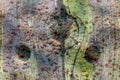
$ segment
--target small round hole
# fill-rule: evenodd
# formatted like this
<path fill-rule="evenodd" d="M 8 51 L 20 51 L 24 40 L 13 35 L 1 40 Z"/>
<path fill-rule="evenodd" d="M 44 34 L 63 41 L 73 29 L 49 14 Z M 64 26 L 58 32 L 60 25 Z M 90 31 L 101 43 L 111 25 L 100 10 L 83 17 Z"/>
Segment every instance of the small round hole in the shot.
<path fill-rule="evenodd" d="M 94 45 L 92 45 L 88 47 L 85 52 L 84 57 L 85 58 L 87 62 L 92 63 L 97 62 L 100 56 L 100 48 Z"/>
<path fill-rule="evenodd" d="M 29 47 L 25 45 L 20 45 L 16 47 L 16 54 L 18 55 L 19 59 L 24 60 L 28 60 L 29 59 L 31 55 L 31 51 Z"/>

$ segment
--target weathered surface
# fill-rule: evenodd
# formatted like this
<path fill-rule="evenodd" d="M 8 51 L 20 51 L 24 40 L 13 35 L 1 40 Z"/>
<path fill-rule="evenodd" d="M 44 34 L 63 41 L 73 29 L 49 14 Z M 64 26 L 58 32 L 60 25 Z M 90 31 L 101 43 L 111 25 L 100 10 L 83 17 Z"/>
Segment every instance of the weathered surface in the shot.
<path fill-rule="evenodd" d="M 92 17 L 91 10 L 89 4 L 89 0 L 64 0 L 65 6 L 70 9 L 70 14 L 75 17 L 77 18 L 78 26 L 77 27 L 76 26 L 77 24 L 73 23 L 72 27 L 71 25 L 70 35 L 65 41 L 65 46 L 67 50 L 66 49 L 65 60 L 65 66 L 66 76 L 66 80 L 88 80 L 86 79 L 92 80 L 92 75 L 91 73 L 92 69 L 92 65 L 87 62 L 84 58 L 84 51 L 85 53 L 87 46 L 88 48 L 88 44 L 91 36 L 92 30 L 93 32 Z M 79 29 L 77 28 L 78 27 L 79 27 Z"/>
<path fill-rule="evenodd" d="M 85 6 L 85 3 L 82 2 L 88 1 L 86 0 L 82 1 L 83 0 L 78 1 L 79 3 L 76 2 L 72 0 L 64 0 L 67 2 L 65 3 L 70 2 L 65 6 L 68 6 L 70 8 L 71 14 L 80 18 L 86 24 L 86 28 L 91 29 L 90 31 L 94 28 L 91 34 L 88 33 L 84 26 L 80 26 L 81 33 L 76 38 L 75 32 L 73 32 L 71 34 L 73 33 L 72 38 L 71 37 L 65 41 L 69 44 L 65 44 L 68 45 L 66 46 L 73 45 L 73 47 L 69 49 L 66 53 L 66 76 L 68 80 L 72 77 L 72 79 L 85 80 L 119 80 L 120 78 L 119 76 L 120 72 L 120 64 L 119 66 L 120 60 L 119 61 L 120 55 L 120 53 L 119 55 L 120 49 L 119 51 L 120 45 L 119 47 L 120 41 L 119 42 L 120 34 L 120 29 L 119 25 L 120 21 L 120 1 L 118 0 L 87 0 L 90 2 L 88 2 L 89 6 L 90 7 Z M 89 19 L 85 20 L 87 13 L 86 8 L 89 9 L 87 8 L 91 7 L 92 16 L 92 20 L 90 23 Z M 79 48 L 80 45 L 81 47 L 81 51 L 85 51 L 85 55 L 84 52 L 80 52 L 79 50 L 79 53 L 75 59 L 75 53 L 76 55 Z M 94 69 L 93 70 L 92 72 L 91 67 L 89 64 L 86 64 L 88 63 L 92 64 Z M 79 43 L 75 45 L 72 44 L 76 42 L 75 41 Z M 92 27 L 91 27 L 87 24 L 91 24 L 92 22 Z M 74 60 L 77 59 L 76 62 L 75 64 L 74 61 Z M 93 48 L 97 47 L 97 49 L 96 50 Z M 84 57 L 87 62 L 84 61 Z M 72 72 L 73 67 L 74 68 L 73 73 Z M 87 37 L 86 39 L 86 34 L 88 34 Z M 98 52 L 99 50 L 99 54 L 97 54 Z M 85 66 L 89 66 L 89 68 L 87 67 Z M 81 6 L 82 4 L 84 6 Z M 90 35 L 90 39 L 89 36 L 89 34 Z M 85 45 L 88 44 L 87 46 Z M 81 5 L 79 5 L 80 3 Z M 88 14 L 90 14 L 89 12 Z M 72 5 L 73 4 L 75 5 Z M 88 41 L 90 42 L 87 42 Z"/>
<path fill-rule="evenodd" d="M 65 39 L 68 35 L 69 30 L 69 26 L 72 22 L 71 21 L 73 20 L 68 19 L 65 12 L 63 12 L 64 10 L 62 0 L 5 0 L 4 6 L 5 10 L 5 16 L 3 24 L 3 46 L 2 50 L 3 54 L 3 76 L 4 76 L 2 80 L 64 80 L 64 73 L 63 56 L 62 51 L 64 48 L 64 41 Z M 26 46 L 25 48 L 18 47 L 21 45 Z M 29 56 L 26 54 L 30 54 L 32 56 L 30 58 L 25 56 Z M 26 52 L 21 52 L 21 51 L 25 51 Z"/>
<path fill-rule="evenodd" d="M 94 30 L 92 35 L 91 36 L 90 44 L 98 45 L 100 46 L 101 52 L 100 58 L 95 68 L 94 75 L 94 79 L 97 80 L 118 80 L 120 79 L 119 74 L 120 74 L 119 69 L 120 71 L 120 64 L 119 66 L 120 60 L 119 61 L 120 55 L 120 39 L 119 41 L 120 37 L 120 27 L 119 27 L 120 25 L 118 20 L 120 17 L 120 16 L 115 15 L 117 14 L 115 13 L 120 10 L 120 7 L 118 5 L 119 2 L 116 0 L 90 0 L 91 5 L 92 5 L 91 9 L 93 17 L 93 22 Z"/>
<path fill-rule="evenodd" d="M 2 80 L 2 56 L 1 51 L 2 39 L 2 27 L 1 29 L 2 25 L 2 22 L 3 18 L 1 17 L 5 16 L 3 14 L 3 2 L 4 1 L 0 0 L 0 72 L 1 76 L 0 74 L 0 80 Z"/>
<path fill-rule="evenodd" d="M 2 53 L 0 57 L 0 65 L 3 65 L 0 68 L 0 80 L 66 80 L 81 80 L 120 80 L 120 52 L 119 48 L 120 40 L 119 42 L 120 36 L 120 0 L 84 0 L 84 3 L 80 0 L 80 8 L 77 12 L 78 5 L 75 6 L 68 4 L 67 7 L 69 6 L 71 13 L 74 17 L 81 18 L 81 22 L 79 19 L 76 21 L 80 21 L 79 27 L 80 29 L 78 34 L 78 28 L 74 27 L 72 31 L 70 26 L 73 22 L 67 15 L 64 9 L 62 0 L 5 0 L 3 8 L 5 13 L 5 18 L 0 12 L 0 16 L 4 17 L 3 23 L 3 38 Z M 100 55 L 97 55 L 94 50 L 100 51 Z M 94 70 L 89 70 L 92 69 L 90 65 L 94 65 Z M 65 51 L 68 47 L 68 49 L 65 56 L 64 55 Z M 79 53 L 75 59 L 75 57 L 77 52 Z M 89 12 L 89 6 L 92 9 Z M 85 25 L 81 25 L 83 21 Z M 91 11 L 92 13 L 92 20 L 91 17 Z M 86 1 L 90 1 L 87 4 Z M 85 69 L 89 67 L 91 69 Z M 65 65 L 64 63 L 64 59 L 65 58 Z M 74 24 L 71 26 L 76 26 Z M 64 65 L 65 67 L 67 69 L 64 69 Z M 67 44 L 67 46 L 64 45 Z M 70 0 L 65 0 L 68 1 Z M 75 4 L 77 3 L 72 3 Z M 1 12 L 1 7 L 0 11 Z M 66 44 L 65 42 L 66 39 Z"/>

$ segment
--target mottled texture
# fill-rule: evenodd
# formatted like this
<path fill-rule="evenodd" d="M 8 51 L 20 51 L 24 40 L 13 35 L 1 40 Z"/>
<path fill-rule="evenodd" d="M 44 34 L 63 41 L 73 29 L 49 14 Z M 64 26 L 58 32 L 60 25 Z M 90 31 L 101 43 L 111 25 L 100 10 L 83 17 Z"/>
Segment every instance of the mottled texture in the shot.
<path fill-rule="evenodd" d="M 2 54 L 0 54 L 0 65 L 2 65 L 0 68 L 0 80 L 66 80 L 82 80 L 120 80 L 120 50 L 119 51 L 120 45 L 120 0 L 64 0 L 65 7 L 62 0 L 4 0 L 3 10 L 1 10 L 1 2 L 0 5 L 0 18 L 2 22 L 2 28 L 1 32 L 2 36 Z M 79 24 L 76 24 L 76 20 L 77 22 Z"/>
<path fill-rule="evenodd" d="M 62 1 L 63 0 L 6 0 L 4 4 L 5 8 L 5 16 L 3 24 L 3 66 L 4 74 L 3 80 L 19 80 L 20 74 L 22 78 L 20 80 L 30 80 L 38 80 L 36 79 L 45 80 L 64 80 L 64 62 L 62 50 L 64 49 L 64 41 L 65 39 L 68 35 L 69 31 L 69 27 L 72 23 L 73 21 L 66 16 L 68 15 L 64 15 L 63 11 L 64 7 Z M 22 49 L 18 47 L 21 45 L 25 45 L 29 48 Z M 58 18 L 57 20 L 55 17 L 56 15 Z M 23 49 L 26 51 L 24 53 Z M 23 54 L 24 54 L 25 57 L 23 57 Z"/>

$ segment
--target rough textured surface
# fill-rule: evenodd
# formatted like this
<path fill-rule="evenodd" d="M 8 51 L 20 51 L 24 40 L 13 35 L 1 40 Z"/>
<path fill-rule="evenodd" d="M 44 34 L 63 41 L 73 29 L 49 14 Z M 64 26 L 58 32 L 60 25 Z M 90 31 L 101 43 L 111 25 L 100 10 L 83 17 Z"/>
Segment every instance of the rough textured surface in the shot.
<path fill-rule="evenodd" d="M 14 0 L 6 0 L 4 4 L 5 8 L 5 18 L 3 24 L 3 69 L 3 73 L 4 75 L 3 80 L 26 80 L 24 79 L 31 80 L 39 80 L 37 79 L 44 80 L 63 80 L 64 78 L 64 73 L 62 53 L 62 49 L 64 46 L 64 40 L 67 36 L 69 31 L 69 25 L 70 25 L 72 21 L 62 14 L 60 13 L 64 10 L 62 0 Z M 21 45 L 25 45 L 29 47 L 32 57 L 28 60 L 24 61 L 16 54 L 17 45 L 18 47 Z M 21 51 L 18 51 L 19 50 L 18 48 L 17 52 L 17 53 L 22 54 Z M 22 55 L 22 58 L 26 58 L 25 55 Z"/>
<path fill-rule="evenodd" d="M 93 18 L 94 22 L 93 20 L 94 28 L 93 35 L 91 37 L 90 43 L 94 44 L 99 45 L 102 51 L 101 50 L 101 55 L 96 67 L 95 70 L 94 75 L 95 73 L 95 80 L 118 80 L 120 79 L 119 76 L 120 72 L 119 71 L 120 66 L 119 64 L 120 60 L 119 62 L 120 55 L 119 53 L 120 45 L 119 47 L 120 43 L 119 39 L 120 37 L 120 27 L 118 19 L 120 18 L 119 16 L 115 16 L 117 11 L 119 11 L 119 6 L 117 5 L 118 1 L 116 0 L 100 0 L 100 2 L 95 0 L 92 0 L 90 1 L 92 6 L 93 6 L 92 9 Z"/>
<path fill-rule="evenodd" d="M 67 46 L 72 45 L 73 47 L 69 49 L 66 53 L 66 68 L 67 79 L 70 80 L 68 79 L 72 76 L 72 78 L 80 80 L 118 80 L 120 79 L 119 74 L 120 74 L 119 69 L 120 71 L 120 64 L 119 66 L 120 60 L 119 61 L 120 56 L 119 51 L 120 45 L 119 47 L 120 42 L 119 39 L 120 35 L 119 30 L 120 32 L 119 21 L 120 21 L 119 18 L 120 18 L 119 13 L 120 9 L 119 4 L 120 3 L 119 0 L 88 0 L 90 2 L 86 4 L 85 3 L 87 0 L 81 1 L 83 0 L 77 1 L 79 0 L 72 1 L 74 0 L 64 0 L 66 1 L 66 5 L 70 8 L 71 14 L 80 18 L 85 23 L 87 27 L 86 28 L 89 29 L 93 29 L 92 34 L 90 34 L 88 33 L 84 26 L 80 26 L 81 33 L 79 35 L 81 36 L 76 35 L 76 33 L 75 32 L 71 33 L 72 39 L 71 37 L 65 41 Z M 91 54 L 92 50 L 94 53 L 97 52 L 93 50 L 95 48 L 89 48 L 94 45 L 98 47 L 100 51 L 100 55 L 97 57 L 92 53 Z M 74 63 L 75 55 L 77 52 L 78 49 L 81 44 L 81 52 L 77 55 L 77 59 L 76 64 L 72 64 Z M 91 14 L 91 13 L 87 12 L 88 10 L 86 11 L 86 7 L 88 9 L 90 6 L 91 10 L 92 14 L 91 16 L 92 16 L 92 21 L 88 21 L 91 20 L 89 17 L 90 15 L 86 17 L 87 13 L 90 14 Z M 79 43 L 75 45 L 72 44 L 76 41 Z M 88 60 L 84 60 L 84 57 L 87 58 L 85 57 L 89 58 L 89 62 Z M 74 73 L 72 74 L 72 71 L 74 65 Z M 91 24 L 92 22 L 92 27 L 91 27 L 87 24 Z M 88 52 L 86 53 L 88 54 L 84 54 L 84 51 Z M 91 69 L 91 62 L 93 66 Z M 87 37 L 85 36 L 87 33 Z M 86 18 L 88 20 L 85 20 Z M 76 29 L 75 27 L 74 31 Z M 89 34 L 90 35 L 90 39 L 89 36 Z M 89 4 L 89 7 L 87 7 L 88 6 Z M 85 45 L 88 44 L 87 46 Z M 97 59 L 95 60 L 96 57 Z M 75 6 L 76 5 L 78 6 Z M 90 67 L 87 67 L 88 66 Z"/>
<path fill-rule="evenodd" d="M 2 6 L 0 2 L 0 19 L 5 19 L 0 21 L 0 25 L 3 20 L 3 25 L 0 35 L 3 29 L 3 37 L 2 54 L 0 54 L 0 65 L 2 65 L 0 68 L 0 80 L 65 80 L 64 77 L 67 80 L 120 80 L 120 50 L 119 51 L 120 45 L 120 40 L 119 42 L 120 36 L 120 0 L 64 0 L 65 4 L 64 7 L 62 0 L 4 0 L 3 12 L 1 6 Z M 67 14 L 65 8 L 66 5 L 68 13 L 70 9 L 69 14 L 76 18 L 79 23 L 79 30 L 75 23 Z M 98 56 L 97 52 L 100 53 Z"/>

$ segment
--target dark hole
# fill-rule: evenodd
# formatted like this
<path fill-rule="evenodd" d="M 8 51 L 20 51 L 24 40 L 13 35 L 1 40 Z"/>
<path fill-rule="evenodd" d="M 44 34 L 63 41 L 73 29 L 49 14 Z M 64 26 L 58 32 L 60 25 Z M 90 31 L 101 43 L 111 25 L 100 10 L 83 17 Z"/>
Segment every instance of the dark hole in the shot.
<path fill-rule="evenodd" d="M 20 45 L 16 47 L 16 53 L 19 57 L 21 60 L 28 60 L 29 59 L 31 55 L 31 51 L 29 47 L 25 45 Z"/>
<path fill-rule="evenodd" d="M 20 49 L 23 51 L 25 51 L 25 48 Z"/>
<path fill-rule="evenodd" d="M 62 11 L 65 9 L 61 8 L 61 12 Z"/>
<path fill-rule="evenodd" d="M 20 55 L 20 58 L 24 58 L 25 56 L 24 55 Z"/>
<path fill-rule="evenodd" d="M 86 49 L 84 57 L 86 60 L 88 62 L 93 64 L 93 63 L 97 62 L 100 56 L 100 48 L 94 45 L 89 46 L 87 49 Z"/>

